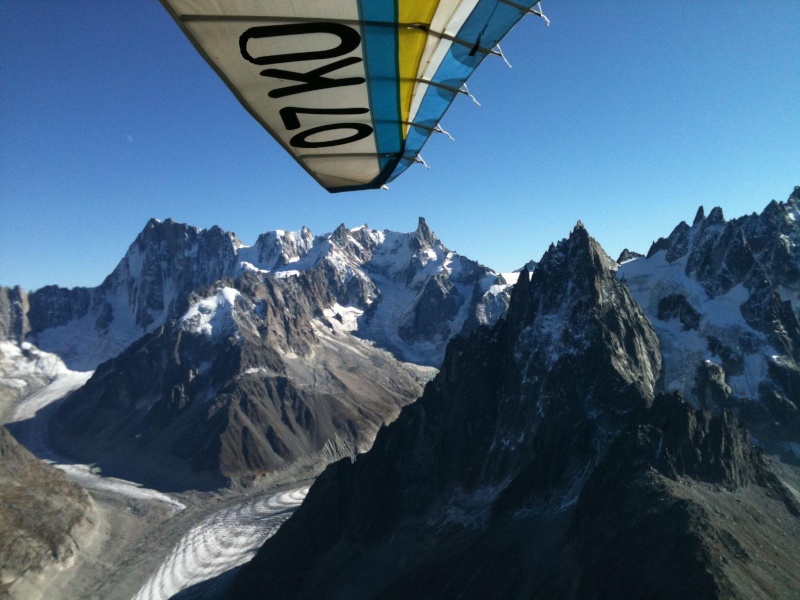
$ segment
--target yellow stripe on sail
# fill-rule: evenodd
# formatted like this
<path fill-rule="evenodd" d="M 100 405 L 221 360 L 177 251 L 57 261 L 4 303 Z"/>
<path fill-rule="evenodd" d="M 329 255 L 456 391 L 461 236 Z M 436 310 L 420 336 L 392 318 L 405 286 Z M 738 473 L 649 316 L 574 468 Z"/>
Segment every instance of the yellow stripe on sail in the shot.
<path fill-rule="evenodd" d="M 412 98 L 421 59 L 427 40 L 428 35 L 426 31 L 418 28 L 401 28 L 398 32 L 398 51 L 400 86 L 400 104 L 402 119 L 408 122 Z M 398 22 L 405 23 L 423 24 L 429 27 L 439 4 L 439 0 L 397 0 L 398 10 Z M 409 127 L 407 123 L 404 128 L 404 139 Z"/>

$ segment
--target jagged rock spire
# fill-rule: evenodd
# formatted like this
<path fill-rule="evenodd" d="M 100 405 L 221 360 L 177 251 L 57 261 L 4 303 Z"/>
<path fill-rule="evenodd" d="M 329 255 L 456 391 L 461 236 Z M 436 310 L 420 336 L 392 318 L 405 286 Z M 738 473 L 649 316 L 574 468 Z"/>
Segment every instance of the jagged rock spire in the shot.
<path fill-rule="evenodd" d="M 340 246 L 344 246 L 347 244 L 348 230 L 344 223 L 342 223 L 330 234 L 330 240 Z"/>
<path fill-rule="evenodd" d="M 439 241 L 429 227 L 424 217 L 420 216 L 417 229 L 416 229 L 414 242 L 417 247 L 416 249 L 426 248 L 433 248 Z"/>

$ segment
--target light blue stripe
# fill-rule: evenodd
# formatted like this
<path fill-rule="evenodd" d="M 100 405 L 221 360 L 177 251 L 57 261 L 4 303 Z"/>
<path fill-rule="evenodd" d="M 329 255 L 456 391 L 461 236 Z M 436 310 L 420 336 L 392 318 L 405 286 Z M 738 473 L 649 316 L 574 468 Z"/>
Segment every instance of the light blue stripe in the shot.
<path fill-rule="evenodd" d="M 403 151 L 402 128 L 400 112 L 399 89 L 397 28 L 392 26 L 362 25 L 363 47 L 371 114 L 375 131 L 377 150 L 380 155 L 381 180 L 385 180 L 387 174 L 383 172 L 389 167 L 394 165 Z M 397 19 L 395 0 L 358 0 L 361 21 L 384 23 L 396 23 Z M 383 181 L 376 181 L 379 186 Z"/>

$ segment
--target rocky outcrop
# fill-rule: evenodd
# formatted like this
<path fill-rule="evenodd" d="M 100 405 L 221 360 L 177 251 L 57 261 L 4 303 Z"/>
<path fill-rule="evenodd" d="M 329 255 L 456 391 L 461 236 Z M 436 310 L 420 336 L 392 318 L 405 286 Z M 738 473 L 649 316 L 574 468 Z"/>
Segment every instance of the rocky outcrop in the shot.
<path fill-rule="evenodd" d="M 644 258 L 644 255 L 638 252 L 629 250 L 628 248 L 624 248 L 617 259 L 617 263 L 622 263 L 631 260 L 639 258 Z"/>
<path fill-rule="evenodd" d="M 701 315 L 688 301 L 685 296 L 678 294 L 664 296 L 659 300 L 658 307 L 657 318 L 661 321 L 669 321 L 673 319 L 679 320 L 684 330 L 693 329 L 698 329 L 701 319 Z"/>
<path fill-rule="evenodd" d="M 0 341 L 9 341 L 20 344 L 30 330 L 30 324 L 28 318 L 29 307 L 28 298 L 24 291 L 19 287 L 12 288 L 0 287 Z"/>
<path fill-rule="evenodd" d="M 414 400 L 421 391 L 422 373 L 395 360 L 391 355 L 351 336 L 341 322 L 325 318 L 323 308 L 335 303 L 323 270 L 313 269 L 290 278 L 276 279 L 250 273 L 195 292 L 183 317 L 141 338 L 117 357 L 101 365 L 87 384 L 64 402 L 51 422 L 51 441 L 65 452 L 99 464 L 107 471 L 178 488 L 212 486 L 292 469 L 306 475 L 337 459 L 368 449 L 380 425 L 394 419 L 402 406 Z"/>
<path fill-rule="evenodd" d="M 66 568 L 70 566 L 81 544 L 89 535 L 93 527 L 94 503 L 82 488 L 68 480 L 62 472 L 40 461 L 20 445 L 5 427 L 0 427 L 0 596 L 12 589 L 16 582 L 25 575 L 34 575 L 48 568 Z"/>

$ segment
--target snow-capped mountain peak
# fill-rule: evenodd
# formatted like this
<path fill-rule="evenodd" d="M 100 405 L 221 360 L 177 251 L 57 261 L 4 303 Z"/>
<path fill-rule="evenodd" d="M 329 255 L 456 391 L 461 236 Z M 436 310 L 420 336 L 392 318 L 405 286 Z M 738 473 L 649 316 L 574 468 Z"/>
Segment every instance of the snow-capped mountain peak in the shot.
<path fill-rule="evenodd" d="M 373 230 L 365 225 L 350 229 L 343 224 L 327 235 L 316 236 L 305 226 L 299 231 L 273 230 L 260 235 L 253 246 L 246 246 L 234 235 L 215 226 L 206 230 L 166 220 L 150 219 L 115 269 L 99 287 L 65 290 L 51 286 L 30 294 L 30 326 L 32 338 L 42 349 L 60 354 L 72 369 L 92 370 L 101 362 L 115 356 L 134 341 L 172 319 L 182 317 L 190 308 L 190 295 L 197 289 L 248 273 L 279 278 L 292 277 L 304 272 L 319 271 L 333 295 L 335 305 L 350 307 L 360 315 L 352 330 L 408 359 L 435 365 L 441 360 L 447 340 L 466 327 L 470 329 L 481 323 L 493 322 L 504 312 L 508 299 L 508 286 L 494 273 L 475 262 L 450 251 L 435 236 L 424 219 L 420 218 L 416 231 L 408 233 Z"/>

